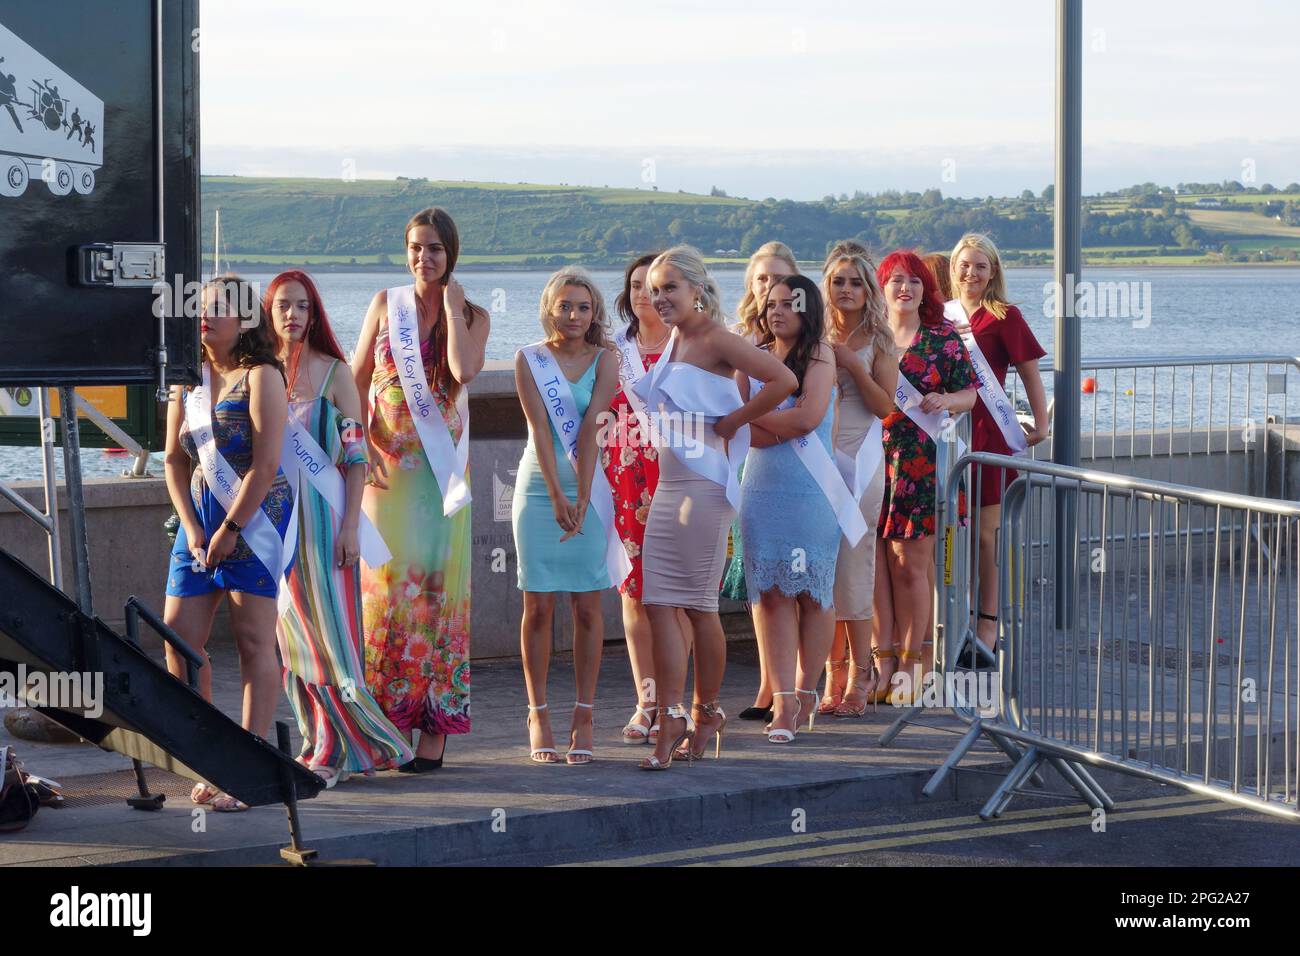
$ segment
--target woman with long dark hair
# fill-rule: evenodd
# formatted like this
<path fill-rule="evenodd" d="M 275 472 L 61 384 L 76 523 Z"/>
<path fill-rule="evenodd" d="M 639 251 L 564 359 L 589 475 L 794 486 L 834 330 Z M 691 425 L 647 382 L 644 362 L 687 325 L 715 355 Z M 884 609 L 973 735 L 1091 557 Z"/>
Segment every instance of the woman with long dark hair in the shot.
<path fill-rule="evenodd" d="M 386 560 L 386 547 L 371 524 L 360 516 L 367 460 L 359 395 L 314 283 L 306 273 L 291 270 L 274 277 L 263 298 L 280 343 L 280 357 L 287 368 L 289 412 L 287 451 L 282 462 L 298 497 L 297 561 L 286 581 L 288 600 L 279 620 L 278 637 L 285 687 L 303 739 L 299 760 L 332 787 L 348 775 L 411 760 L 413 752 L 366 689 L 361 642 L 360 559 L 379 566 Z"/>
<path fill-rule="evenodd" d="M 653 368 L 667 344 L 671 331 L 651 304 L 647 275 L 657 253 L 640 255 L 625 268 L 623 288 L 616 301 L 616 309 L 627 325 L 613 336 L 619 364 L 619 385 L 610 407 L 611 427 L 604 431 L 601 462 L 614 496 L 616 526 L 633 568 L 620 585 L 625 635 L 637 699 L 636 709 L 621 733 L 625 744 L 644 744 L 658 737 L 658 703 L 655 691 L 652 636 L 649 616 L 643 603 L 643 550 L 646 524 L 659 476 L 659 455 L 649 436 L 645 405 L 632 389 Z"/>
<path fill-rule="evenodd" d="M 468 462 L 468 384 L 483 367 L 490 323 L 487 311 L 469 302 L 453 274 L 460 251 L 459 234 L 450 215 L 438 207 L 415 214 L 404 230 L 408 267 L 415 282 L 377 293 L 368 310 L 351 366 L 363 405 L 372 470 L 362 509 L 379 531 L 393 557 L 379 568 L 362 566 L 363 619 L 368 687 L 392 723 L 407 736 L 420 731 L 415 758 L 398 769 L 419 773 L 441 768 L 448 735 L 470 732 L 470 661 L 469 657 L 471 532 Z"/>
<path fill-rule="evenodd" d="M 835 632 L 834 583 L 842 531 L 835 506 L 850 497 L 834 461 L 833 432 L 836 367 L 833 347 L 824 340 L 825 320 L 822 298 L 814 280 L 798 275 L 780 278 L 770 287 L 758 320 L 759 347 L 780 360 L 796 377 L 799 387 L 779 406 L 751 424 L 751 449 L 746 462 L 739 516 L 748 596 L 754 608 L 757 636 L 767 661 L 773 689 L 773 717 L 767 731 L 771 743 L 791 743 L 800 716 L 807 713 L 811 729 L 817 684 Z M 758 393 L 758 383 L 736 376 L 744 400 Z M 865 536 L 868 527 L 853 502 L 857 537 Z M 839 491 L 839 503 L 827 496 Z"/>
<path fill-rule="evenodd" d="M 760 317 L 773 284 L 781 278 L 799 274 L 798 263 L 792 250 L 784 242 L 773 240 L 763 244 L 751 255 L 744 273 L 744 290 L 737 308 L 737 323 L 730 328 L 751 343 L 757 343 L 761 334 Z M 733 524 L 729 537 L 729 551 L 721 586 L 721 595 L 732 600 L 750 602 L 744 572 L 743 538 L 738 522 Z M 753 704 L 736 715 L 742 720 L 770 720 L 772 715 L 772 688 L 765 650 L 761 641 L 757 641 L 759 659 L 760 681 Z M 749 609 L 757 633 L 758 627 L 755 608 L 751 605 Z"/>
<path fill-rule="evenodd" d="M 293 491 L 279 466 L 287 416 L 286 387 L 273 333 L 254 287 L 236 276 L 225 274 L 204 287 L 201 322 L 202 384 L 195 388 L 174 387 L 168 410 L 165 467 L 167 486 L 180 523 L 171 555 L 163 620 L 199 653 L 209 640 L 214 616 L 222 598 L 227 598 L 243 684 L 242 727 L 265 738 L 271 727 L 280 685 L 280 667 L 276 657 L 277 598 L 281 579 L 294 555 L 284 546 L 293 511 Z M 223 793 L 202 781 L 193 788 L 191 799 L 221 812 L 248 809 L 236 796 Z M 168 646 L 166 653 L 168 670 L 179 678 L 185 675 L 185 661 Z M 211 666 L 199 670 L 200 693 L 211 701 Z"/>

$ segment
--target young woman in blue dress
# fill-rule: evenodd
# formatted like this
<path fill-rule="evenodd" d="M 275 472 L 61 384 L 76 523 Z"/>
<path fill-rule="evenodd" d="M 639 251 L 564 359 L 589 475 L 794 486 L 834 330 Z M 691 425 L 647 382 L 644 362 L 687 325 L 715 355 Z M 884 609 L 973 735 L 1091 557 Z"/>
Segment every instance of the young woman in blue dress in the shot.
<path fill-rule="evenodd" d="M 292 517 L 293 493 L 279 465 L 288 410 L 286 385 L 273 329 L 254 287 L 235 276 L 221 276 L 204 288 L 201 327 L 203 389 L 174 387 L 168 409 L 165 467 L 167 487 L 181 524 L 171 554 L 163 620 L 194 649 L 203 653 L 221 600 L 227 598 L 243 686 L 242 727 L 265 738 L 269 732 L 281 687 L 281 668 L 276 654 L 277 594 L 284 569 L 284 538 Z M 248 809 L 237 798 L 200 781 L 190 799 L 222 812 Z M 186 662 L 169 647 L 166 654 L 169 672 L 183 679 Z M 228 508 L 210 486 L 209 466 L 218 485 L 235 490 Z M 211 701 L 211 666 L 199 670 L 199 693 Z"/>
<path fill-rule="evenodd" d="M 745 578 L 773 689 L 773 716 L 767 736 L 771 743 L 791 743 L 801 714 L 810 716 L 819 698 L 815 690 L 834 636 L 836 622 L 833 595 L 841 529 L 834 510 L 809 466 L 796 450 L 796 442 L 805 438 L 821 444 L 825 461 L 839 478 L 833 464 L 836 363 L 834 349 L 825 339 L 824 303 L 815 281 L 802 275 L 780 278 L 771 286 L 758 322 L 758 346 L 780 360 L 797 378 L 800 386 L 779 408 L 753 421 L 750 452 L 746 462 L 739 521 L 742 535 Z M 756 395 L 756 383 L 737 375 L 742 399 Z"/>
<path fill-rule="evenodd" d="M 607 319 L 602 294 L 585 270 L 569 266 L 552 275 L 541 296 L 540 320 L 547 337 L 540 343 L 521 350 L 516 357 L 516 386 L 529 426 L 529 439 L 517 472 L 512 512 L 518 567 L 518 588 L 525 593 L 521 627 L 521 648 L 529 701 L 530 760 L 539 763 L 562 763 L 554 746 L 548 712 L 547 683 L 556 593 L 569 592 L 574 626 L 575 701 L 567 764 L 586 763 L 592 759 L 592 710 L 604 636 L 601 594 L 624 578 L 612 578 L 607 559 L 609 535 L 617 530 L 603 525 L 592 503 L 593 493 L 609 499 L 607 513 L 612 515 L 612 497 L 603 472 L 599 468 L 598 419 L 610 406 L 619 383 L 618 361 L 607 345 Z M 575 427 L 577 469 L 567 451 Z M 566 393 L 572 397 L 572 406 L 562 409 Z"/>

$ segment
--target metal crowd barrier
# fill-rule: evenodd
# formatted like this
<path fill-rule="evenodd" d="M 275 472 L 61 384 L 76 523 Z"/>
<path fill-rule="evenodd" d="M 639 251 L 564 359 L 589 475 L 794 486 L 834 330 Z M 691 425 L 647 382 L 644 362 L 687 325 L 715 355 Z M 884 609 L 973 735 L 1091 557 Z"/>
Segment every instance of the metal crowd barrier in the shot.
<path fill-rule="evenodd" d="M 1294 470 L 1287 460 L 1300 450 L 1300 357 L 1280 355 L 1243 355 L 1214 357 L 1084 358 L 1081 370 L 1083 381 L 1092 380 L 1094 389 L 1081 397 L 1080 454 L 1092 467 L 1178 483 L 1187 483 L 1268 498 L 1296 498 Z M 1014 367 L 1007 373 L 1006 392 L 1016 405 L 1027 408 L 1023 385 Z M 1031 451 L 1030 458 L 1050 461 L 1053 449 L 1050 439 Z M 1044 359 L 1038 366 L 1050 393 L 1052 364 Z"/>
<path fill-rule="evenodd" d="M 968 699 L 978 685 L 970 680 L 955 710 L 966 726 L 962 739 L 926 786 L 931 794 L 981 737 L 990 740 L 1014 759 L 1014 766 L 980 812 L 985 819 L 1000 814 L 1046 762 L 1093 808 L 1114 805 L 1088 768 L 1118 771 L 1271 813 L 1300 819 L 1300 576 L 1300 504 L 980 453 L 967 455 L 951 469 L 943 511 L 954 516 L 963 477 L 974 463 L 1016 468 L 1022 476 L 1006 489 L 998 551 L 1000 630 L 996 663 L 993 701 Z M 967 633 L 970 580 L 956 573 L 937 582 L 945 638 L 936 662 L 944 678 L 966 671 L 956 658 Z M 987 717 L 975 705 L 992 704 Z"/>

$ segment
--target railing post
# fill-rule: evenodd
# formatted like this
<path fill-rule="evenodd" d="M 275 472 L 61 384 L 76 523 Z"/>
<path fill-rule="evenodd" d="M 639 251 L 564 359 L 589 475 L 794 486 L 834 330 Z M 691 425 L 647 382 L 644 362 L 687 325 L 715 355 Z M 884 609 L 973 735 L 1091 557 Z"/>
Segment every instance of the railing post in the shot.
<path fill-rule="evenodd" d="M 1082 0 L 1057 0 L 1056 129 L 1054 203 L 1054 278 L 1055 282 L 1054 377 L 1054 416 L 1052 454 L 1054 463 L 1074 467 L 1079 466 L 1080 422 L 1080 331 L 1075 303 L 1082 262 L 1081 219 L 1082 91 Z M 1065 628 L 1074 617 L 1075 599 L 1072 557 L 1063 547 L 1056 548 L 1056 627 Z M 1057 542 L 1074 542 L 1078 503 L 1072 491 L 1055 494 L 1055 532 Z"/>

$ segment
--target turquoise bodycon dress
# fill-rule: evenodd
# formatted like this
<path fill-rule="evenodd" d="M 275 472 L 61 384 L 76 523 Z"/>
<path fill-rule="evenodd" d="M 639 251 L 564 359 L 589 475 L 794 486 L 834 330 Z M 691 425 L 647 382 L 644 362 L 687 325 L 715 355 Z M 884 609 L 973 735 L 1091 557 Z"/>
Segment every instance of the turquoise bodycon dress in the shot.
<path fill-rule="evenodd" d="M 528 443 L 519 463 L 512 504 L 512 519 L 516 550 L 519 590 L 535 592 L 588 592 L 612 587 L 606 560 L 606 532 L 593 508 L 588 506 L 581 533 L 561 543 L 564 532 L 558 524 L 535 449 L 535 437 L 530 430 Z M 577 499 L 577 476 L 551 423 L 549 430 L 557 465 L 558 476 L 565 494 L 571 502 Z M 586 414 L 595 385 L 599 353 L 581 378 L 570 384 L 579 419 Z"/>

